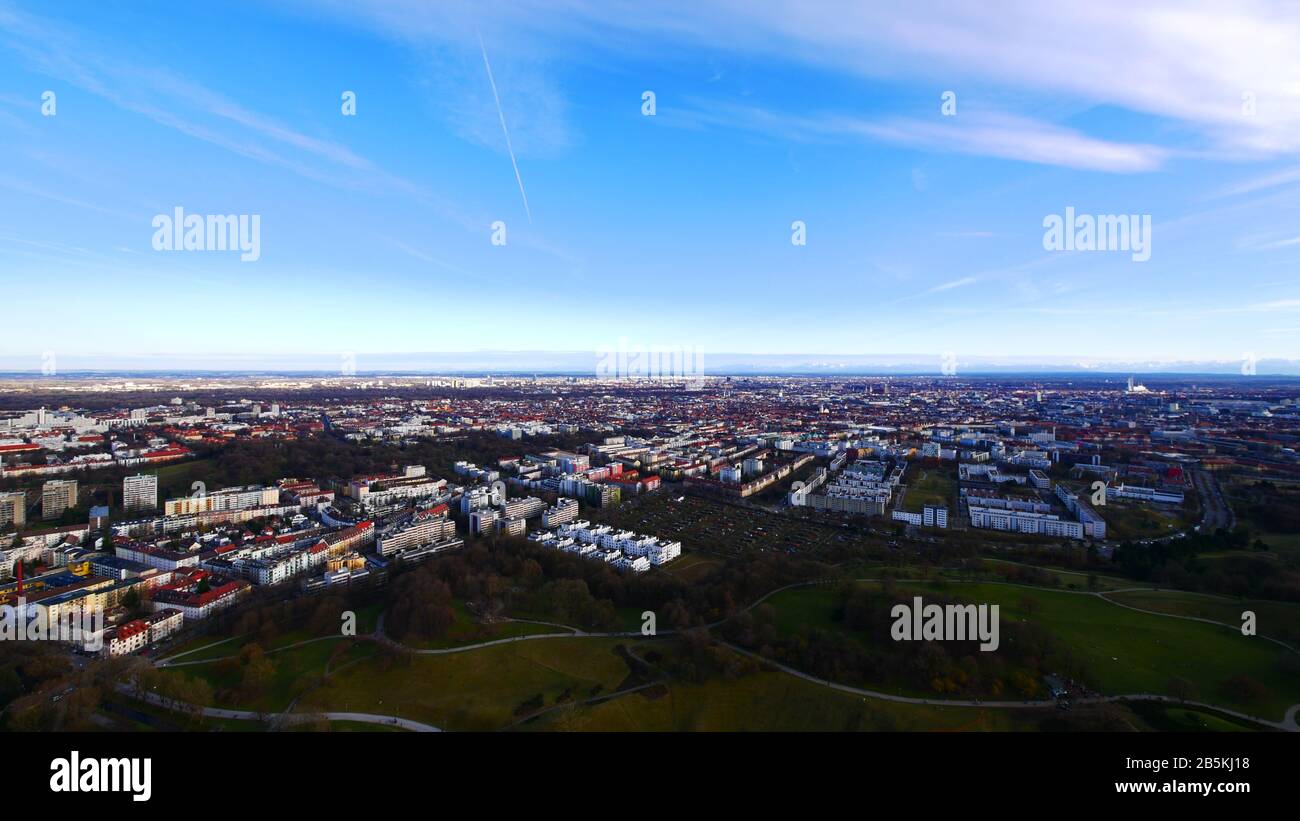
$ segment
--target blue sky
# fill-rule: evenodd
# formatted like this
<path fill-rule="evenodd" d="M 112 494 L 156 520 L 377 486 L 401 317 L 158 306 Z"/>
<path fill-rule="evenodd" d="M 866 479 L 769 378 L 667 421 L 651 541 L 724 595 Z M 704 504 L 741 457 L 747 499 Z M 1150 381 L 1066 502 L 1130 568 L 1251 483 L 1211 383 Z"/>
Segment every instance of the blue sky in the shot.
<path fill-rule="evenodd" d="M 1075 11 L 1028 4 L 849 4 L 707 0 L 632 5 L 615 2 L 424 3 L 401 1 L 192 4 L 138 2 L 0 3 L 0 281 L 9 304 L 0 355 L 12 367 L 52 350 L 67 358 L 165 353 L 199 364 L 215 353 L 240 356 L 482 350 L 591 350 L 628 342 L 748 353 L 1032 355 L 1126 362 L 1300 357 L 1300 14 L 1265 4 L 1091 4 Z M 192 214 L 260 214 L 261 259 L 246 263 L 233 253 L 154 251 L 152 219 L 179 206 Z M 1082 214 L 1151 215 L 1151 260 L 1138 263 L 1126 252 L 1045 251 L 1043 219 L 1070 206 Z M 357 116 L 342 116 L 341 94 L 356 92 Z M 807 224 L 807 245 L 791 244 L 792 221 Z M 943 92 L 956 93 L 956 116 L 941 113 Z M 656 115 L 641 114 L 644 91 L 656 94 Z M 43 92 L 55 92 L 56 114 L 42 116 Z M 490 242 L 496 220 L 506 223 L 506 245 Z"/>

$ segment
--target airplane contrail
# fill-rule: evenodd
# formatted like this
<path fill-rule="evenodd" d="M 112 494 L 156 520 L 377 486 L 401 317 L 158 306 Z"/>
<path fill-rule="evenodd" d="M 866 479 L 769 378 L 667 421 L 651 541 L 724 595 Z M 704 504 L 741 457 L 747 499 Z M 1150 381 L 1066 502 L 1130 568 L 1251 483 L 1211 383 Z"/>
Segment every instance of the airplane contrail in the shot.
<path fill-rule="evenodd" d="M 532 224 L 531 215 L 526 194 L 514 152 L 512 146 L 494 78 L 484 43 L 480 33 L 476 30 L 485 66 L 505 139 L 508 152 L 510 157 L 529 223 Z"/>

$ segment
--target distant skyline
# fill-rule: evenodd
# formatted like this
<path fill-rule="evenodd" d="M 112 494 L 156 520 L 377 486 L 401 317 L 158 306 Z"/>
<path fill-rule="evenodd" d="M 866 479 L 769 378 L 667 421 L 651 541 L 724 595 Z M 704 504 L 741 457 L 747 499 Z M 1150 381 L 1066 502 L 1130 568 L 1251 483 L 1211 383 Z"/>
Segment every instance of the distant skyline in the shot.
<path fill-rule="evenodd" d="M 178 374 L 231 373 L 310 374 L 322 376 L 534 374 L 615 378 L 619 375 L 676 379 L 694 376 L 759 375 L 857 376 L 1086 375 L 1121 377 L 1125 375 L 1202 375 L 1254 377 L 1277 376 L 1300 377 L 1300 360 L 1261 359 L 1246 368 L 1238 361 L 1187 360 L 1163 362 L 1023 356 L 929 358 L 921 354 L 835 356 L 819 354 L 755 354 L 701 351 L 674 371 L 671 358 L 654 359 L 652 351 L 643 351 L 641 357 L 618 359 L 615 352 L 482 350 L 461 352 L 390 353 L 332 356 L 187 354 L 138 356 L 75 356 L 51 359 L 45 368 L 33 368 L 20 357 L 0 356 L 0 377 L 52 377 L 103 374 Z"/>
<path fill-rule="evenodd" d="M 413 0 L 234 2 L 217 7 L 156 2 L 43 4 L 0 0 L 0 281 L 8 309 L 0 346 L 0 370 L 39 371 L 50 353 L 63 369 L 209 369 L 242 362 L 332 363 L 352 354 L 359 372 L 390 359 L 510 352 L 520 364 L 628 345 L 701 349 L 707 370 L 777 356 L 833 363 L 864 355 L 916 365 L 1011 360 L 1038 368 L 1117 363 L 1134 372 L 1209 366 L 1228 374 L 1250 359 L 1260 373 L 1300 373 L 1300 122 L 1300 11 L 1286 3 L 1096 2 L 1070 9 L 1026 2 L 840 3 L 779 1 L 426 3 Z M 227 251 L 155 251 L 155 216 L 184 213 L 258 215 L 260 249 L 253 262 Z M 1045 219 L 1068 213 L 1150 217 L 1149 254 L 1044 249 Z M 791 244 L 795 221 L 804 225 L 806 245 Z M 505 224 L 506 245 L 493 245 L 495 223 Z"/>

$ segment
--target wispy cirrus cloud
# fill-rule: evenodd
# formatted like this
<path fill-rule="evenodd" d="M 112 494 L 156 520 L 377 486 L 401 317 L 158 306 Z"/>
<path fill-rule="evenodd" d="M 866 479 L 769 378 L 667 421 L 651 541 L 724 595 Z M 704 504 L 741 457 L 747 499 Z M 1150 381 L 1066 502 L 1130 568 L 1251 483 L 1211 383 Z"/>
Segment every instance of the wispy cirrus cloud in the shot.
<path fill-rule="evenodd" d="M 1294 236 L 1282 238 L 1265 240 L 1260 238 L 1250 238 L 1242 242 L 1243 247 L 1253 250 L 1274 250 L 1292 247 L 1300 245 L 1300 236 Z"/>
<path fill-rule="evenodd" d="M 34 70 L 104 99 L 121 109 L 146 117 L 162 126 L 261 163 L 281 167 L 307 179 L 344 188 L 386 187 L 422 197 L 426 193 L 413 183 L 392 174 L 340 144 L 298 131 L 166 68 L 141 64 L 132 59 L 103 50 L 85 33 L 10 9 L 0 9 L 0 45 L 16 53 Z"/>
<path fill-rule="evenodd" d="M 565 150 L 576 141 L 568 118 L 569 102 L 556 75 L 560 67 L 583 59 L 571 46 L 588 42 L 594 31 L 583 3 L 523 1 L 488 5 L 474 0 L 441 0 L 435 4 L 417 0 L 296 0 L 284 3 L 316 18 L 323 11 L 351 27 L 360 26 L 404 47 L 414 58 L 418 69 L 410 79 L 416 89 L 430 101 L 434 112 L 461 140 L 493 150 L 506 150 L 516 156 L 553 156 Z M 500 121 L 509 121 L 509 150 L 502 145 Z M 485 42 L 492 47 L 489 78 L 485 77 Z"/>
<path fill-rule="evenodd" d="M 1268 301 L 1247 306 L 1244 310 L 1256 312 L 1295 311 L 1300 309 L 1300 299 L 1293 298 Z"/>
<path fill-rule="evenodd" d="M 968 276 L 937 285 L 927 290 L 926 294 L 936 294 L 973 284 L 979 281 L 977 277 L 972 276 Z"/>
<path fill-rule="evenodd" d="M 1110 106 L 1149 116 L 1154 127 L 1200 144 L 1196 150 L 1230 158 L 1300 153 L 1300 16 L 1290 3 L 1255 0 L 1230 5 L 1202 0 L 1156 0 L 1136 6 L 1123 0 L 1099 0 L 1065 7 L 1028 0 L 1009 0 L 992 7 L 956 0 L 925 3 L 710 0 L 671 0 L 650 4 L 621 0 L 520 0 L 484 11 L 479 5 L 457 0 L 432 5 L 416 0 L 323 0 L 324 6 L 405 39 L 447 44 L 481 21 L 540 66 L 582 50 L 661 56 L 673 44 L 802 64 L 845 75 L 885 81 L 903 74 L 952 88 L 986 84 L 1085 106 Z M 1052 125 L 1027 114 L 1006 113 L 978 123 L 963 115 L 953 129 L 915 120 L 842 124 L 871 136 L 921 147 L 1112 172 L 1144 171 L 1159 167 L 1168 150 L 1116 141 Z"/>
<path fill-rule="evenodd" d="M 1000 113 L 972 112 L 958 118 L 862 118 L 833 113 L 806 115 L 784 113 L 753 106 L 741 106 L 724 101 L 692 99 L 689 107 L 678 115 L 685 124 L 737 128 L 797 140 L 820 142 L 853 139 L 880 141 L 912 149 L 986 156 L 1039 164 L 1116 173 L 1130 173 L 1157 170 L 1169 156 L 1171 152 L 1155 145 L 1102 140 L 1058 125 Z"/>

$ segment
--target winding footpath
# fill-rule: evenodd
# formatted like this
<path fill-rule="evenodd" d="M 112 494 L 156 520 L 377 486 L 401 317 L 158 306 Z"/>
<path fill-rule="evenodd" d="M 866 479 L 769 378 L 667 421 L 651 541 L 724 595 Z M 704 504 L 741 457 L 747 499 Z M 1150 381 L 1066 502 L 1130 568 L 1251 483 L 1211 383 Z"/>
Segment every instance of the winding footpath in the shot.
<path fill-rule="evenodd" d="M 816 677 L 721 640 L 729 649 L 807 681 L 851 694 L 894 702 L 935 706 L 1010 708 L 1039 708 L 1055 706 L 1056 701 L 992 701 L 945 699 L 923 699 L 852 687 Z M 1076 704 L 1110 703 L 1128 700 L 1158 701 L 1178 705 L 1208 709 L 1287 732 L 1300 732 L 1300 724 L 1296 721 L 1300 712 L 1300 704 L 1293 705 L 1287 709 L 1282 721 L 1274 721 L 1208 703 L 1177 699 L 1160 694 L 1138 693 L 1077 699 L 1071 701 Z M 1177 615 L 1142 609 L 1108 599 L 1102 592 L 1062 590 L 1053 592 L 1094 596 L 1114 605 L 1146 614 L 1190 620 L 1235 629 L 1234 625 L 1203 618 Z M 748 611 L 775 595 L 787 590 L 811 586 L 843 584 L 844 579 L 822 579 L 787 585 L 772 591 L 742 609 Z M 896 582 L 907 583 L 927 582 L 995 584 L 1039 590 L 1044 588 L 1016 583 L 984 580 L 918 579 L 892 579 Z M 1106 591 L 1112 593 L 1154 590 L 1151 588 L 1135 587 Z M 1265 636 L 1259 636 L 1294 652 L 1298 652 L 1284 642 Z M 881 582 L 883 579 L 853 579 L 852 582 Z"/>
<path fill-rule="evenodd" d="M 776 668 L 795 677 L 839 691 L 868 698 L 908 704 L 938 707 L 964 707 L 1010 709 L 1042 709 L 1056 706 L 1057 702 L 1049 700 L 995 701 L 946 699 L 923 699 L 852 687 L 816 677 L 721 640 L 723 645 L 740 654 Z M 1157 701 L 1179 706 L 1203 708 L 1281 730 L 1292 732 L 1300 731 L 1296 719 L 1300 704 L 1291 706 L 1280 723 L 1208 703 L 1177 699 L 1159 694 L 1139 693 L 1072 699 L 1072 704 L 1096 704 L 1126 701 Z"/>
<path fill-rule="evenodd" d="M 600 638 L 623 637 L 643 637 L 642 633 L 633 631 L 609 632 L 590 632 L 566 625 L 553 623 L 511 619 L 505 620 L 565 628 L 571 632 L 529 634 L 443 648 L 415 648 L 401 643 L 387 635 L 384 630 L 384 618 L 385 614 L 381 613 L 377 621 L 376 629 L 370 638 L 402 652 L 420 655 L 445 655 L 466 652 L 488 647 L 524 641 L 564 638 Z M 658 635 L 662 636 L 673 631 L 660 631 Z"/>
<path fill-rule="evenodd" d="M 330 721 L 346 721 L 393 726 L 416 732 L 441 732 L 440 728 L 408 719 L 391 716 L 350 712 L 295 713 L 286 712 L 266 714 L 251 711 L 209 707 L 196 708 L 204 717 L 259 721 L 283 724 L 305 723 L 323 718 Z M 154 693 L 137 693 L 126 685 L 119 685 L 118 690 L 124 694 L 167 709 L 174 709 L 183 703 L 166 699 Z M 187 710 L 195 710 L 196 706 L 185 704 Z"/>
<path fill-rule="evenodd" d="M 1008 709 L 1042 709 L 1057 706 L 1054 700 L 996 701 L 918 698 L 855 687 L 820 678 L 719 639 L 719 643 L 735 652 L 805 681 L 857 696 L 905 704 L 945 707 Z M 528 634 L 444 648 L 413 648 L 390 637 L 384 631 L 384 613 L 380 613 L 373 634 L 357 638 L 368 638 L 405 653 L 420 655 L 447 655 L 518 642 L 569 638 L 657 638 L 674 634 L 674 629 L 647 636 L 637 631 L 591 632 L 558 623 L 510 619 L 506 620 L 561 628 L 569 632 Z M 1073 704 L 1096 704 L 1126 701 L 1151 701 L 1210 710 L 1283 731 L 1300 732 L 1300 703 L 1289 707 L 1281 721 L 1273 721 L 1209 703 L 1177 699 L 1162 694 L 1135 693 L 1074 699 Z M 1195 621 L 1236 630 L 1236 626 L 1209 619 L 1148 610 L 1108 599 L 1107 594 L 1142 591 L 1162 592 L 1155 588 L 1133 587 L 1102 591 L 1055 590 L 1034 585 L 983 579 L 895 579 L 890 580 L 900 583 L 962 583 L 993 584 L 1034 590 L 1096 597 L 1113 605 L 1145 614 Z M 440 732 L 438 727 L 392 716 L 345 712 L 291 713 L 272 713 L 272 722 L 297 723 L 321 718 L 388 725 L 421 732 Z M 768 592 L 739 611 L 747 612 L 784 591 L 805 587 L 838 585 L 847 582 L 881 583 L 887 580 L 878 578 L 822 579 L 793 583 Z M 266 715 L 249 711 L 202 707 L 202 714 L 209 717 L 254 720 L 263 720 Z M 221 658 L 176 662 L 177 658 L 235 639 L 227 639 L 155 662 L 158 667 L 176 667 L 217 662 Z M 320 641 L 338 640 L 343 636 L 327 636 L 298 642 L 268 651 L 269 654 Z M 597 701 L 645 689 L 654 683 L 586 700 Z M 169 706 L 165 700 L 149 692 L 145 699 L 160 706 Z M 1265 639 L 1294 652 L 1300 652 L 1280 640 L 1260 635 Z M 725 623 L 725 618 L 705 625 L 706 629 L 713 630 Z M 128 694 L 135 694 L 124 685 L 118 689 Z"/>

